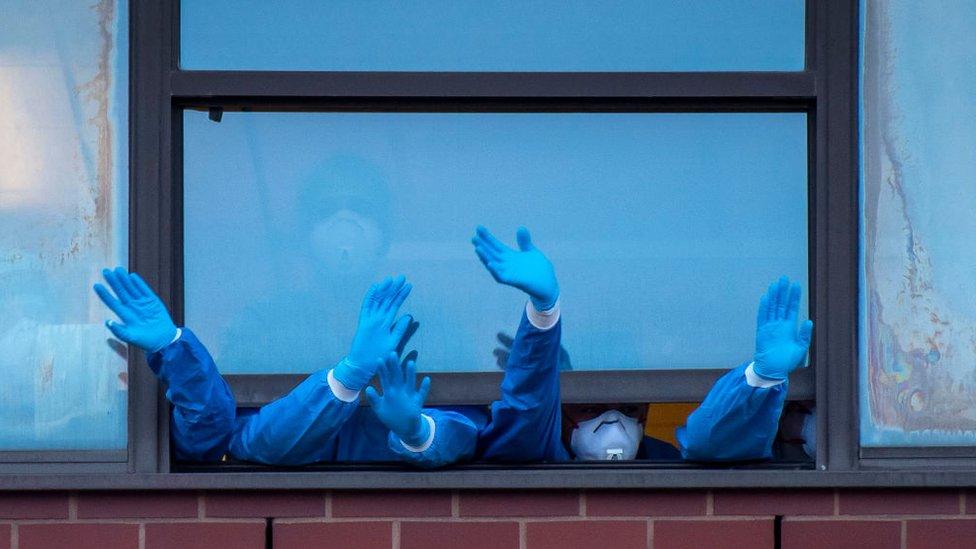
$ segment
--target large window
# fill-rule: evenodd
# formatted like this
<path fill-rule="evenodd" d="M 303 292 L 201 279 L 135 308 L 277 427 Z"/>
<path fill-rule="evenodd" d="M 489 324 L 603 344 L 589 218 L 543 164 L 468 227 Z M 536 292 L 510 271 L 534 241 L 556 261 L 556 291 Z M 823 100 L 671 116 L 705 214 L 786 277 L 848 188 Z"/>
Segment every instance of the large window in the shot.
<path fill-rule="evenodd" d="M 807 121 L 801 113 L 228 113 L 216 124 L 202 111 L 186 111 L 184 118 L 184 318 L 207 345 L 224 373 L 311 372 L 338 362 L 349 349 L 362 294 L 375 278 L 403 272 L 417 288 L 405 307 L 422 325 L 409 346 L 419 351 L 421 369 L 440 372 L 497 371 L 494 349 L 498 332 L 514 333 L 525 299 L 521 293 L 494 283 L 475 258 L 470 242 L 475 226 L 483 223 L 511 241 L 518 226 L 525 223 L 557 267 L 567 325 L 562 338 L 573 370 L 731 368 L 749 358 L 754 346 L 756 296 L 770 281 L 785 273 L 807 286 Z"/>
<path fill-rule="evenodd" d="M 976 76 L 971 69 L 976 61 L 976 4 L 948 1 L 938 5 L 867 1 L 864 6 L 862 57 L 862 224 L 861 347 L 861 444 L 867 447 L 914 447 L 973 446 L 976 441 L 976 385 L 974 381 L 976 320 L 976 249 L 968 235 L 976 234 L 976 155 L 976 104 L 973 100 Z"/>
<path fill-rule="evenodd" d="M 9 1 L 3 7 L 4 28 L 0 37 L 0 301 L 0 462 L 75 461 L 122 462 L 126 460 L 128 383 L 125 347 L 109 341 L 102 323 L 105 316 L 90 288 L 104 265 L 125 264 L 127 256 L 128 196 L 128 17 L 127 2 L 69 3 L 46 1 Z"/>

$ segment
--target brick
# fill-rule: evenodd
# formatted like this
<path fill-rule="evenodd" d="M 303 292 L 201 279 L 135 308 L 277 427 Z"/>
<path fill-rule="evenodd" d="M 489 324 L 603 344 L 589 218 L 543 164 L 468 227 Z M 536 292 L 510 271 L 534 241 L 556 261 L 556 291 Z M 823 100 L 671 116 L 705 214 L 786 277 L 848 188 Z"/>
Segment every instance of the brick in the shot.
<path fill-rule="evenodd" d="M 392 545 L 392 522 L 369 521 L 367 522 L 310 523 L 274 523 L 274 549 L 330 549 L 340 547 L 344 549 L 389 549 Z"/>
<path fill-rule="evenodd" d="M 459 516 L 482 517 L 529 517 L 552 516 L 578 516 L 580 510 L 579 493 L 574 491 L 542 492 L 529 492 L 504 491 L 500 492 L 462 492 L 459 496 Z"/>
<path fill-rule="evenodd" d="M 579 549 L 647 549 L 647 521 L 577 521 L 528 522 L 526 526 L 526 549 L 564 549 L 568 548 Z"/>
<path fill-rule="evenodd" d="M 60 548 L 83 549 L 139 549 L 139 526 L 135 524 L 107 524 L 89 523 L 57 524 L 49 523 L 47 524 L 22 524 L 18 526 L 19 549 L 55 549 Z"/>
<path fill-rule="evenodd" d="M 900 547 L 901 539 L 901 521 L 844 520 L 828 520 L 794 521 L 785 519 L 781 527 L 782 549 L 820 549 L 826 547 L 834 549 L 887 549 Z"/>
<path fill-rule="evenodd" d="M 11 549 L 11 532 L 12 528 L 10 524 L 0 524 L 0 549 Z"/>
<path fill-rule="evenodd" d="M 519 533 L 518 524 L 514 522 L 401 522 L 400 527 L 400 549 L 422 549 L 463 547 L 465 549 L 519 549 Z"/>
<path fill-rule="evenodd" d="M 848 492 L 841 492 L 839 499 L 840 515 L 956 515 L 960 514 L 960 496 L 958 491 L 909 490 L 882 490 L 864 490 Z"/>
<path fill-rule="evenodd" d="M 971 547 L 976 541 L 976 520 L 911 520 L 907 521 L 907 549 L 944 549 L 962 547 Z"/>
<path fill-rule="evenodd" d="M 0 519 L 62 519 L 68 517 L 68 495 L 63 493 L 29 492 L 12 492 L 0 494 Z"/>
<path fill-rule="evenodd" d="M 670 549 L 695 549 L 707 547 L 711 549 L 771 549 L 775 546 L 773 519 L 754 519 L 752 520 L 691 520 L 687 521 L 661 520 L 653 522 L 653 539 L 654 547 L 662 547 Z"/>
<path fill-rule="evenodd" d="M 591 516 L 623 516 L 646 517 L 691 516 L 705 515 L 706 509 L 706 496 L 705 492 L 663 491 L 596 491 L 586 493 L 586 515 Z"/>
<path fill-rule="evenodd" d="M 190 522 L 188 523 L 148 523 L 145 527 L 146 549 L 214 549 L 215 547 L 241 549 L 265 549 L 266 524 L 262 522 Z"/>
<path fill-rule="evenodd" d="M 323 517 L 325 513 L 325 494 L 317 492 L 212 492 L 205 495 L 205 513 L 207 517 L 226 518 L 277 518 L 300 517 Z"/>
<path fill-rule="evenodd" d="M 786 516 L 807 515 L 834 515 L 834 495 L 832 491 L 802 491 L 760 490 L 758 491 L 713 491 L 713 512 L 717 515 L 782 515 Z"/>
<path fill-rule="evenodd" d="M 346 518 L 379 517 L 423 517 L 450 516 L 452 512 L 451 493 L 446 491 L 430 492 L 396 491 L 376 491 L 374 492 L 335 492 L 332 496 L 332 516 Z"/>
<path fill-rule="evenodd" d="M 78 519 L 115 518 L 196 518 L 198 514 L 198 498 L 194 493 L 186 492 L 83 492 L 78 495 Z"/>

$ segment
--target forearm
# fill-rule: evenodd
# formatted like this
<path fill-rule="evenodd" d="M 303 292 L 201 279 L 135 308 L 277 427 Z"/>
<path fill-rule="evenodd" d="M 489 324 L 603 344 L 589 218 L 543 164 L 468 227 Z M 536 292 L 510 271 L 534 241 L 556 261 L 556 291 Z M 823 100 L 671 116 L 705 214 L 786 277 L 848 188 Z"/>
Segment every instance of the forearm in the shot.
<path fill-rule="evenodd" d="M 417 445 L 411 445 L 404 442 L 394 433 L 389 433 L 388 442 L 390 450 L 405 461 L 421 468 L 434 468 L 469 460 L 475 455 L 478 428 L 471 419 L 458 412 L 433 409 L 424 409 L 422 418 L 430 427 L 428 438 Z"/>
<path fill-rule="evenodd" d="M 358 407 L 358 393 L 342 386 L 334 377 L 331 370 L 323 370 L 310 376 L 287 395 L 263 407 L 255 414 L 241 421 L 234 433 L 230 446 L 231 453 L 238 459 L 270 464 L 293 465 L 309 463 L 320 460 L 322 450 L 336 435 Z"/>
<path fill-rule="evenodd" d="M 683 458 L 688 460 L 703 461 L 731 461 L 767 459 L 772 458 L 772 446 L 778 430 L 778 425 L 788 387 L 787 382 L 773 384 L 758 382 L 754 376 L 747 376 L 748 365 L 742 365 L 726 374 L 718 380 L 701 405 L 688 417 L 686 425 L 676 431 Z"/>

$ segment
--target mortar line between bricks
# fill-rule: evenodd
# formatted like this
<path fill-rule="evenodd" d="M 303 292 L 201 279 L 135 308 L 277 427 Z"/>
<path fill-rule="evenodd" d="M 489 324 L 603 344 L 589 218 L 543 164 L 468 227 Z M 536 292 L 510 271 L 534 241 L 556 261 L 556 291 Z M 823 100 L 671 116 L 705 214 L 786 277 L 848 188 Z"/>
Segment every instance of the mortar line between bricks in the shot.
<path fill-rule="evenodd" d="M 519 549 L 527 549 L 527 529 L 525 520 L 518 523 L 519 533 Z"/>
<path fill-rule="evenodd" d="M 460 498 L 459 491 L 456 490 L 451 493 L 451 516 L 457 519 L 460 515 L 460 509 L 459 511 L 460 503 Z"/>
<path fill-rule="evenodd" d="M 139 549 L 145 549 L 146 545 L 145 544 L 146 540 L 145 529 L 145 525 L 146 524 L 142 523 L 139 525 L 138 542 Z"/>
<path fill-rule="evenodd" d="M 784 516 L 784 520 L 788 521 L 797 522 L 825 521 L 830 522 L 863 521 L 867 520 L 872 521 L 886 521 L 890 522 L 897 521 L 933 520 L 976 521 L 976 516 L 944 515 L 925 515 L 903 514 L 891 514 L 889 515 L 853 515 L 831 516 L 826 515 L 818 516 L 813 515 L 793 516 Z"/>
<path fill-rule="evenodd" d="M 392 532 L 391 537 L 391 541 L 392 549 L 400 549 L 401 541 L 401 536 L 400 521 L 395 521 L 391 524 Z"/>
<path fill-rule="evenodd" d="M 11 538 L 10 540 L 11 544 L 11 549 L 19 549 L 19 532 L 17 523 L 13 523 L 11 526 Z"/>
<path fill-rule="evenodd" d="M 71 493 L 68 497 L 68 521 L 74 521 L 78 519 L 78 500 L 77 493 Z"/>
<path fill-rule="evenodd" d="M 206 493 L 201 493 L 198 497 L 198 519 L 203 520 L 206 516 Z"/>
<path fill-rule="evenodd" d="M 649 518 L 646 522 L 646 549 L 653 549 L 653 542 L 654 520 Z"/>
<path fill-rule="evenodd" d="M 901 549 L 907 549 L 907 521 L 902 521 L 900 529 L 901 543 Z"/>
<path fill-rule="evenodd" d="M 201 523 L 210 524 L 233 523 L 250 524 L 257 523 L 264 524 L 264 519 L 246 518 L 236 518 L 216 519 L 212 517 L 202 520 L 191 517 L 175 518 L 126 517 L 127 518 L 91 518 L 68 522 L 63 519 L 29 519 L 17 520 L 17 524 L 26 525 L 69 524 L 73 525 L 94 524 L 127 524 L 131 525 L 148 524 L 197 524 Z"/>
<path fill-rule="evenodd" d="M 579 516 L 584 517 L 588 514 L 587 503 L 587 496 L 585 491 L 581 491 L 579 494 L 579 502 L 578 500 L 579 508 Z"/>
<path fill-rule="evenodd" d="M 325 504 L 324 513 L 324 518 L 332 518 L 332 492 L 326 492 L 324 498 L 325 496 L 324 506 Z"/>
<path fill-rule="evenodd" d="M 961 489 L 959 500 L 959 507 L 960 507 L 959 511 L 960 515 L 966 515 L 966 491 Z"/>
<path fill-rule="evenodd" d="M 708 491 L 706 494 L 706 505 L 705 516 L 712 516 L 714 513 L 714 497 L 712 491 Z"/>
<path fill-rule="evenodd" d="M 839 491 L 835 489 L 833 492 L 833 513 L 836 517 L 840 515 L 840 495 Z"/>
<path fill-rule="evenodd" d="M 445 516 L 419 517 L 348 517 L 334 518 L 326 520 L 322 517 L 276 518 L 275 524 L 344 523 L 369 522 L 417 522 L 482 523 L 487 522 L 510 523 L 524 522 L 528 523 L 545 522 L 611 522 L 615 521 L 630 522 L 645 522 L 649 520 L 662 521 L 701 521 L 705 520 L 713 522 L 754 521 L 765 521 L 774 519 L 772 515 L 728 516 L 717 516 L 707 517 L 703 515 L 689 516 L 672 516 L 650 517 L 646 516 L 633 516 L 581 517 L 577 516 L 537 517 L 516 516 L 510 517 L 460 517 L 456 519 Z"/>

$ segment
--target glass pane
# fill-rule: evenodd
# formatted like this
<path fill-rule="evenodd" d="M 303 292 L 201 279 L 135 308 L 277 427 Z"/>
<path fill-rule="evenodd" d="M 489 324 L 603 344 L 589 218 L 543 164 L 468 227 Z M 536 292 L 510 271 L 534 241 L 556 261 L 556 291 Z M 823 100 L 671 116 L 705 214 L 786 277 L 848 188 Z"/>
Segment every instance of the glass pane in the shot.
<path fill-rule="evenodd" d="M 976 108 L 972 90 L 976 88 L 976 4 L 967 2 L 941 2 L 938 9 L 927 3 L 862 2 L 863 28 L 861 111 L 862 163 L 861 396 L 861 443 L 866 446 L 911 446 L 972 445 L 976 440 L 976 259 L 972 236 L 976 233 L 976 194 L 973 180 L 976 169 Z"/>
<path fill-rule="evenodd" d="M 804 67 L 804 0 L 697 0 L 691 3 L 668 0 L 623 0 L 607 4 L 583 0 L 294 0 L 270 3 L 264 0 L 182 0 L 181 5 L 181 64 L 184 69 L 379 71 L 796 71 Z"/>
<path fill-rule="evenodd" d="M 103 322 L 107 312 L 90 289 L 103 265 L 125 264 L 127 244 L 127 132 L 128 84 L 127 3 L 123 1 L 63 2 L 56 0 L 19 0 L 5 3 L 0 42 L 0 186 L 0 428 L 0 450 L 81 449 L 125 449 L 126 441 L 127 374 L 124 348 L 111 347 Z"/>
<path fill-rule="evenodd" d="M 516 329 L 525 299 L 518 291 L 495 284 L 476 258 L 469 240 L 481 222 L 512 243 L 518 224 L 529 226 L 535 242 L 554 260 L 563 293 L 564 341 L 573 369 L 733 367 L 753 355 L 756 301 L 768 282 L 781 273 L 807 281 L 807 128 L 804 114 L 471 114 L 225 113 L 222 123 L 212 123 L 204 112 L 185 113 L 185 321 L 212 350 L 223 372 L 299 372 L 319 369 L 343 358 L 351 341 L 363 292 L 373 280 L 389 273 L 405 273 L 416 287 L 405 307 L 422 325 L 411 344 L 419 350 L 421 368 L 440 371 L 496 370 L 496 334 Z"/>

